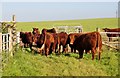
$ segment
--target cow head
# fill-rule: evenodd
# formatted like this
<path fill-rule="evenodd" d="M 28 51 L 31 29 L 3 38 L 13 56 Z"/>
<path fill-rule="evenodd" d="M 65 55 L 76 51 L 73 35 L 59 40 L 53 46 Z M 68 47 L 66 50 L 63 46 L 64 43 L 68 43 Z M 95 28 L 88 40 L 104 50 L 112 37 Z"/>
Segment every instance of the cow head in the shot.
<path fill-rule="evenodd" d="M 33 34 L 37 34 L 39 30 L 37 29 L 39 28 L 33 28 Z"/>
<path fill-rule="evenodd" d="M 69 44 L 73 45 L 75 38 L 76 37 L 72 34 L 71 33 L 68 37 L 70 38 L 68 38 L 69 40 Z"/>
<path fill-rule="evenodd" d="M 36 35 L 38 34 L 36 34 L 32 36 L 32 45 L 37 45 L 38 38 L 40 37 L 40 34 Z"/>
<path fill-rule="evenodd" d="M 24 32 L 20 32 L 20 37 L 21 39 L 24 35 Z"/>

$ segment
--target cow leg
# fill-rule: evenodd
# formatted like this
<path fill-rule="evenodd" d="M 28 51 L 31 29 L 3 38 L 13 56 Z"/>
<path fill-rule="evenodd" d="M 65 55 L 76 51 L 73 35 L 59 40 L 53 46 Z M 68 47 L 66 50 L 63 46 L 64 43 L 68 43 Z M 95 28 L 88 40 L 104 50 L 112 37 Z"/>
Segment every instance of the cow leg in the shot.
<path fill-rule="evenodd" d="M 61 46 L 60 44 L 59 47 L 58 53 L 60 54 Z"/>
<path fill-rule="evenodd" d="M 76 48 L 74 46 L 73 51 L 74 49 L 74 53 L 76 53 Z"/>
<path fill-rule="evenodd" d="M 69 44 L 71 45 L 69 45 L 71 49 L 71 52 L 73 52 L 73 45 Z"/>
<path fill-rule="evenodd" d="M 90 50 L 85 50 L 86 55 L 88 53 L 90 53 Z"/>
<path fill-rule="evenodd" d="M 95 49 L 93 47 L 92 52 L 92 60 L 94 60 L 95 53 Z"/>
<path fill-rule="evenodd" d="M 79 57 L 80 59 L 83 58 L 83 51 L 85 50 L 79 50 Z"/>
<path fill-rule="evenodd" d="M 71 52 L 73 52 L 73 47 L 71 47 Z"/>
<path fill-rule="evenodd" d="M 55 47 L 55 52 L 56 54 L 58 50 L 58 46 L 60 45 L 56 44 Z"/>
<path fill-rule="evenodd" d="M 67 47 L 63 46 L 62 54 L 63 53 L 65 52 L 65 48 Z"/>
<path fill-rule="evenodd" d="M 99 52 L 99 59 L 100 61 L 101 52 Z"/>
<path fill-rule="evenodd" d="M 53 52 L 55 48 L 53 43 L 51 43 L 49 51 L 49 54 L 52 54 L 52 50 Z"/>
<path fill-rule="evenodd" d="M 27 44 L 25 42 L 24 46 L 26 49 Z"/>
<path fill-rule="evenodd" d="M 29 46 L 27 42 L 26 47 L 28 47 Z"/>
<path fill-rule="evenodd" d="M 45 53 L 45 49 L 44 49 L 41 51 L 43 56 Z"/>
<path fill-rule="evenodd" d="M 27 44 L 25 43 L 24 47 L 26 48 Z"/>
<path fill-rule="evenodd" d="M 56 46 L 56 44 L 55 43 L 51 43 L 51 47 L 50 47 L 53 52 L 55 52 Z"/>
<path fill-rule="evenodd" d="M 49 48 L 45 48 L 45 55 L 48 56 L 49 52 Z"/>
<path fill-rule="evenodd" d="M 101 47 L 98 47 L 98 53 L 99 59 L 100 61 L 101 51 Z"/>
<path fill-rule="evenodd" d="M 56 44 L 56 50 L 55 48 L 57 54 L 59 51 L 59 44 Z"/>
<path fill-rule="evenodd" d="M 29 44 L 31 45 L 29 45 L 32 52 L 32 43 Z"/>
<path fill-rule="evenodd" d="M 64 47 L 63 45 L 63 49 L 62 53 L 64 53 L 65 52 L 66 54 L 67 50 L 67 45 L 65 45 Z"/>

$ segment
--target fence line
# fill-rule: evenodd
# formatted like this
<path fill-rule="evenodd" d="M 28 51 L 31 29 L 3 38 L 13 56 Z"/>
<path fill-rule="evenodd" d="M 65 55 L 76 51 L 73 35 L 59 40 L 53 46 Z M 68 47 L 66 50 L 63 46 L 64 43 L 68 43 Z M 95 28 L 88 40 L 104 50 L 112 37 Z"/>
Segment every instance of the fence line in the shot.
<path fill-rule="evenodd" d="M 102 42 L 103 40 L 102 44 L 107 46 L 111 48 L 108 49 L 112 48 L 118 50 L 120 50 L 119 46 L 120 44 L 119 40 L 120 32 L 100 32 L 100 33 L 102 37 Z M 116 34 L 116 37 L 108 37 L 107 34 Z M 109 41 L 109 38 L 113 38 L 113 40 L 111 41 Z"/>
<path fill-rule="evenodd" d="M 99 32 L 102 34 L 119 34 L 120 36 L 120 32 Z"/>
<path fill-rule="evenodd" d="M 83 32 L 83 29 L 81 25 L 79 26 L 54 26 L 54 27 L 58 33 L 61 32 L 65 32 L 69 34 L 69 33 L 73 33 L 77 32 L 75 33 Z"/>
<path fill-rule="evenodd" d="M 13 39 L 13 37 L 16 37 L 16 26 L 15 15 L 13 15 L 12 20 L 13 21 L 0 21 L 0 62 L 1 60 L 0 67 L 1 67 L 0 70 L 4 69 L 4 68 L 8 62 L 9 61 L 9 57 L 12 56 L 13 56 L 13 51 L 12 51 L 14 43 L 16 44 L 16 39 Z M 4 33 L 6 34 L 3 34 Z"/>

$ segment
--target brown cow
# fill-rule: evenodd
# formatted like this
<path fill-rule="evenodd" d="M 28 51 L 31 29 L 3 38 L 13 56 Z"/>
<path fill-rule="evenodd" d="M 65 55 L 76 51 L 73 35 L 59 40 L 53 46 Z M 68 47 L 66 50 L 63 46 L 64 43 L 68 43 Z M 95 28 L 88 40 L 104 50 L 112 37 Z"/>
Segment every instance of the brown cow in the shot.
<path fill-rule="evenodd" d="M 61 46 L 63 46 L 62 54 L 64 52 L 67 52 L 67 44 L 68 34 L 65 32 L 61 32 L 59 33 L 58 34 L 58 43 L 59 47 L 58 45 L 59 49 L 58 51 L 60 54 Z"/>
<path fill-rule="evenodd" d="M 76 38 L 77 38 L 83 33 L 71 33 L 68 35 L 68 39 L 67 42 L 69 45 L 71 49 L 71 51 L 72 53 L 74 49 L 74 54 L 76 52 L 73 47 L 73 44 Z"/>
<path fill-rule="evenodd" d="M 110 28 L 104 28 L 102 29 L 106 32 L 120 32 L 120 28 L 108 29 Z M 107 34 L 108 38 L 109 36 L 109 41 L 112 41 L 112 38 L 110 37 L 118 37 L 119 36 L 120 38 L 120 34 L 108 33 Z"/>
<path fill-rule="evenodd" d="M 54 48 L 53 43 L 54 45 L 54 39 L 53 35 L 49 33 L 44 33 L 46 34 L 40 34 L 40 36 L 38 38 L 37 42 L 37 46 L 39 49 L 39 51 L 44 50 L 45 52 L 46 57 L 47 56 L 52 53 L 52 52 Z"/>
<path fill-rule="evenodd" d="M 25 37 L 27 45 L 27 48 L 29 46 L 31 50 L 32 44 L 32 33 L 30 32 L 25 32 Z"/>
<path fill-rule="evenodd" d="M 24 44 L 25 47 L 28 47 L 28 45 L 31 49 L 32 43 L 32 33 L 30 32 L 20 32 L 20 36 L 21 40 Z"/>
<path fill-rule="evenodd" d="M 91 50 L 92 54 L 92 60 L 94 60 L 94 57 L 97 49 L 98 49 L 99 57 L 99 61 L 100 59 L 102 44 L 102 40 L 101 36 L 99 32 L 89 32 L 91 33 L 87 33 L 83 34 L 77 38 L 75 40 L 73 44 L 75 49 L 77 49 L 79 52 L 79 57 L 82 58 L 83 56 L 83 52 L 84 50 L 88 51 Z"/>

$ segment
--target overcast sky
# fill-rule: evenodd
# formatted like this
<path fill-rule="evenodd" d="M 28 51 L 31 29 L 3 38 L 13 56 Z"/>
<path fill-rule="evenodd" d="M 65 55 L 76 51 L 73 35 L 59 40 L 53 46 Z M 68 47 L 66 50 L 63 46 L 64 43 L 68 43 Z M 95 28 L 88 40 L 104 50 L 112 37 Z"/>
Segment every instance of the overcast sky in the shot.
<path fill-rule="evenodd" d="M 45 2 L 48 0 L 44 0 L 44 3 L 43 0 L 28 0 L 30 1 L 26 0 L 26 2 L 25 2 L 22 0 L 20 2 L 16 2 L 20 0 L 2 0 L 2 2 L 0 4 L 1 5 L 0 8 L 1 10 L 0 15 L 3 17 L 0 20 L 11 20 L 11 17 L 14 13 L 16 16 L 17 21 L 45 21 L 62 20 L 67 20 L 78 19 L 82 19 L 99 18 L 111 18 L 116 17 L 116 12 L 118 8 L 118 4 L 117 0 L 110 0 L 105 2 L 105 0 L 104 1 L 96 0 L 99 2 L 97 2 L 93 0 L 89 0 L 89 2 L 87 2 L 87 0 L 82 1 L 84 0 L 78 1 L 79 0 L 74 0 L 74 2 L 72 2 L 73 0 L 68 1 L 66 0 L 60 2 L 56 2 L 53 0 L 49 0 L 54 2 Z M 57 0 L 59 1 L 61 0 Z M 64 2 L 65 1 L 67 2 Z"/>

